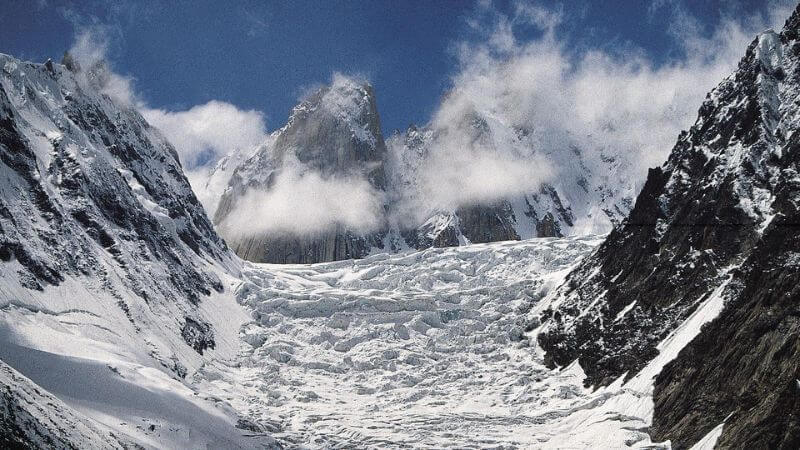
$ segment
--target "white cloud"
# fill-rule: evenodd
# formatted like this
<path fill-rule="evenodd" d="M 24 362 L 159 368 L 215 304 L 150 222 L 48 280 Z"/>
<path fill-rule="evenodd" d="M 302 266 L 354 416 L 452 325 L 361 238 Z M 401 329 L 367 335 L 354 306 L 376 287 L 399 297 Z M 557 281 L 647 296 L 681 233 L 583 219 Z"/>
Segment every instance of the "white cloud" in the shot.
<path fill-rule="evenodd" d="M 254 190 L 247 192 L 223 223 L 219 226 L 225 236 L 243 235 L 248 236 L 265 233 L 284 234 L 299 236 L 319 234 L 341 226 L 353 231 L 367 232 L 377 229 L 382 223 L 382 198 L 362 176 L 324 178 L 318 172 L 307 170 L 299 163 L 287 165 L 277 177 L 273 186 L 267 191 Z"/>
<path fill-rule="evenodd" d="M 253 110 L 243 110 L 230 103 L 213 100 L 204 104 L 195 106 L 185 111 L 169 111 L 162 109 L 140 108 L 141 113 L 150 124 L 161 130 L 178 151 L 185 168 L 191 170 L 202 165 L 213 164 L 221 157 L 239 149 L 244 149 L 256 146 L 265 140 L 267 136 L 263 113 Z"/>
<path fill-rule="evenodd" d="M 112 70 L 107 60 L 109 45 L 109 32 L 107 27 L 94 25 L 80 29 L 69 52 L 72 57 L 81 67 L 79 77 L 96 87 L 119 103 L 136 107 L 149 123 L 159 129 L 175 147 L 185 168 L 191 170 L 201 165 L 212 165 L 221 157 L 239 149 L 252 147 L 264 141 L 267 135 L 263 114 L 258 111 L 241 109 L 230 103 L 214 100 L 190 108 L 184 111 L 173 111 L 151 107 L 136 93 L 132 77 L 121 75 Z"/>
<path fill-rule="evenodd" d="M 108 65 L 106 57 L 108 50 L 108 28 L 96 25 L 81 29 L 77 34 L 74 43 L 69 50 L 69 54 L 82 70 L 77 74 L 79 81 L 90 84 L 122 105 L 136 105 L 140 103 L 134 91 L 133 84 L 133 78 L 115 73 Z"/>
<path fill-rule="evenodd" d="M 725 18 L 711 34 L 703 34 L 694 19 L 676 6 L 671 34 L 685 54 L 683 58 L 656 65 L 638 48 L 619 55 L 593 48 L 577 54 L 570 50 L 567 38 L 557 32 L 564 11 L 519 2 L 511 18 L 494 11 L 493 26 L 479 43 L 463 43 L 457 48 L 461 67 L 452 80 L 452 87 L 434 115 L 430 127 L 439 135 L 430 150 L 429 162 L 422 164 L 422 198 L 446 206 L 489 201 L 531 191 L 541 182 L 558 177 L 561 170 L 568 170 L 573 148 L 581 148 L 590 165 L 601 154 L 616 155 L 631 162 L 626 175 L 642 184 L 648 167 L 660 165 L 669 153 L 680 131 L 690 126 L 706 93 L 735 69 L 747 46 L 757 33 L 775 24 L 778 14 Z M 474 113 L 488 122 L 491 139 L 476 139 L 474 128 L 462 123 Z M 520 24 L 532 25 L 543 31 L 539 38 L 524 43 L 515 39 L 515 27 Z M 484 6 L 477 12 L 483 16 L 468 23 L 485 23 L 491 9 Z M 517 129 L 531 134 L 522 140 L 513 135 Z M 789 13 L 776 4 L 783 21 Z"/>

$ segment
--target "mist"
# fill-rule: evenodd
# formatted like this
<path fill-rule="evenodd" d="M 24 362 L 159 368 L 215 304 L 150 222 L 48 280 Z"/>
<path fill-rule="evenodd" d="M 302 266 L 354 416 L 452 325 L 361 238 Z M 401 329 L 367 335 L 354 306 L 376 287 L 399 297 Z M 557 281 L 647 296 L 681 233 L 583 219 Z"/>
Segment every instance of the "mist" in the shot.
<path fill-rule="evenodd" d="M 340 225 L 352 231 L 366 233 L 378 229 L 382 224 L 383 200 L 381 193 L 374 189 L 365 178 L 354 175 L 343 177 L 324 177 L 319 172 L 305 168 L 301 163 L 295 162 L 284 167 L 268 190 L 251 189 L 238 202 L 235 208 L 218 227 L 223 234 L 230 237 L 269 234 L 303 236 L 324 233 Z"/>

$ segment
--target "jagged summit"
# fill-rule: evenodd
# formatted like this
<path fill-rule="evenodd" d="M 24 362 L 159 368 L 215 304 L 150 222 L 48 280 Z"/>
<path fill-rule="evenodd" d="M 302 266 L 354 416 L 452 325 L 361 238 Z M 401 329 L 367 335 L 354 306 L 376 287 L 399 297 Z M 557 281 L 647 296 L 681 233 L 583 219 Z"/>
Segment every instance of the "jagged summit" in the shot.
<path fill-rule="evenodd" d="M 336 74 L 331 85 L 321 88 L 294 108 L 287 124 L 277 132 L 273 149 L 276 158 L 283 159 L 290 153 L 310 168 L 321 171 L 325 175 L 343 174 L 356 170 L 363 170 L 362 166 L 381 163 L 386 151 L 374 91 L 369 83 Z M 366 174 L 373 185 L 381 189 L 385 186 L 383 170 L 378 169 Z"/>
<path fill-rule="evenodd" d="M 365 179 L 371 188 L 379 192 L 386 188 L 386 177 L 383 163 L 386 152 L 375 96 L 372 88 L 368 83 L 337 74 L 331 84 L 315 91 L 293 109 L 286 125 L 277 131 L 249 157 L 240 163 L 233 172 L 214 214 L 214 222 L 233 249 L 243 258 L 263 262 L 315 262 L 366 256 L 372 246 L 380 245 L 380 235 L 364 235 L 337 223 L 310 236 L 290 233 L 252 232 L 242 233 L 232 223 L 237 220 L 237 207 L 246 195 L 268 194 L 274 190 L 282 177 L 318 176 L 323 179 Z"/>

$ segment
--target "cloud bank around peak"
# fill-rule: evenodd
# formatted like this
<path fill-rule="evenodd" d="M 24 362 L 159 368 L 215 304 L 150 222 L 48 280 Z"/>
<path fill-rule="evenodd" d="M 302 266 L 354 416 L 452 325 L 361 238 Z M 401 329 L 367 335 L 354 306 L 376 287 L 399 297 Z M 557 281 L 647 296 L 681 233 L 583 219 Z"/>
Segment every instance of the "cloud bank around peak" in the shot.
<path fill-rule="evenodd" d="M 666 159 L 680 131 L 690 127 L 707 92 L 734 71 L 748 44 L 763 30 L 771 27 L 779 29 L 794 7 L 786 2 L 774 2 L 768 15 L 728 12 L 713 30 L 706 30 L 676 1 L 653 6 L 651 13 L 669 14 L 671 25 L 669 31 L 680 56 L 656 64 L 643 50 L 630 43 L 612 51 L 601 46 L 584 48 L 572 44 L 563 8 L 542 6 L 536 3 L 516 2 L 509 13 L 500 13 L 490 2 L 481 2 L 467 22 L 480 38 L 454 44 L 459 67 L 451 79 L 451 86 L 428 125 L 434 136 L 424 163 L 419 165 L 419 188 L 409 209 L 451 208 L 473 203 L 483 203 L 535 191 L 540 184 L 563 176 L 574 177 L 574 149 L 579 149 L 590 170 L 605 170 L 598 160 L 611 156 L 626 162 L 616 175 L 620 184 L 634 182 L 634 194 L 641 187 L 649 167 L 660 165 Z M 519 29 L 536 29 L 535 38 L 521 40 Z"/>
<path fill-rule="evenodd" d="M 670 17 L 669 33 L 677 50 L 673 58 L 657 61 L 631 42 L 611 50 L 602 43 L 594 46 L 576 45 L 563 8 L 519 1 L 506 14 L 496 10 L 491 2 L 480 2 L 467 22 L 477 38 L 452 44 L 458 62 L 445 95 L 427 125 L 435 136 L 414 178 L 415 192 L 402 192 L 402 214 L 418 221 L 431 211 L 480 203 L 484 204 L 538 190 L 540 185 L 566 176 L 575 166 L 573 151 L 579 148 L 590 170 L 597 169 L 601 158 L 615 155 L 629 164 L 615 176 L 640 188 L 648 169 L 665 161 L 680 131 L 690 127 L 707 92 L 733 71 L 754 36 L 768 27 L 779 29 L 794 7 L 787 2 L 771 2 L 770 14 L 748 14 L 739 10 L 723 11 L 723 19 L 712 29 L 703 28 L 678 1 L 655 2 L 650 12 Z M 372 230 L 384 220 L 383 199 L 364 179 L 326 178 L 313 171 L 285 169 L 270 192 L 249 192 L 229 225 L 241 231 L 316 233 L 338 224 L 359 230 Z M 134 79 L 111 72 L 105 89 L 110 96 L 132 105 L 176 147 L 193 188 L 205 206 L 215 204 L 226 183 L 207 184 L 207 174 L 220 157 L 239 150 L 253 148 L 269 139 L 263 114 L 217 100 L 179 110 L 151 107 L 136 94 Z M 84 66 L 106 59 L 108 37 L 97 26 L 79 32 L 71 52 Z"/>
<path fill-rule="evenodd" d="M 378 229 L 383 223 L 383 199 L 381 194 L 373 188 L 365 178 L 356 176 L 342 177 L 325 177 L 316 171 L 303 169 L 297 165 L 290 165 L 282 169 L 269 190 L 250 190 L 239 201 L 234 209 L 219 227 L 226 236 L 249 236 L 267 234 L 282 236 L 312 236 L 331 231 L 340 226 L 352 231 L 367 233 Z"/>

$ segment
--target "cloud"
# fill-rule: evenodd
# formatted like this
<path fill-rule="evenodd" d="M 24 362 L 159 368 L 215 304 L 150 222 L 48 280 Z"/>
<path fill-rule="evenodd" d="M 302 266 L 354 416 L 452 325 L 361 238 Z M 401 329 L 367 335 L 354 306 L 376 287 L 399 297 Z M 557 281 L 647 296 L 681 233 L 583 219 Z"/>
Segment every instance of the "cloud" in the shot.
<path fill-rule="evenodd" d="M 514 3 L 509 16 L 496 11 L 490 2 L 479 2 L 475 15 L 466 21 L 481 38 L 454 45 L 458 63 L 450 88 L 428 124 L 433 137 L 422 160 L 416 164 L 412 189 L 392 194 L 400 208 L 393 221 L 420 221 L 433 210 L 449 210 L 471 204 L 488 204 L 500 199 L 537 191 L 541 184 L 568 175 L 575 165 L 574 150 L 579 149 L 590 168 L 601 167 L 599 160 L 611 155 L 627 162 L 617 177 L 640 186 L 649 168 L 664 162 L 680 131 L 690 126 L 706 93 L 734 70 L 745 49 L 757 33 L 768 27 L 779 28 L 793 7 L 785 2 L 772 2 L 768 14 L 743 14 L 739 11 L 723 12 L 720 23 L 708 30 L 677 1 L 661 1 L 649 14 L 669 14 L 671 24 L 668 31 L 678 51 L 673 59 L 656 63 L 641 49 L 628 43 L 612 50 L 607 47 L 576 47 L 572 44 L 564 10 L 527 2 Z M 355 230 L 373 230 L 384 222 L 383 197 L 360 177 L 327 177 L 296 164 L 285 167 L 269 191 L 249 191 L 223 226 L 242 232 L 319 233 L 340 225 Z M 103 91 L 138 108 L 149 122 L 161 130 L 178 151 L 196 195 L 212 211 L 228 178 L 207 183 L 210 167 L 222 156 L 268 141 L 263 114 L 217 100 L 181 111 L 149 107 L 135 92 L 134 79 L 109 72 Z M 108 32 L 94 25 L 77 34 L 72 51 L 82 65 L 104 60 L 108 49 Z M 399 159 L 397 142 L 389 142 L 390 158 Z"/>
<path fill-rule="evenodd" d="M 251 148 L 263 142 L 267 137 L 265 121 L 262 113 L 258 111 L 241 109 L 230 103 L 214 100 L 196 106 L 184 111 L 169 111 L 164 109 L 140 108 L 142 114 L 149 123 L 162 131 L 166 138 L 175 146 L 185 167 L 189 170 L 216 162 L 219 158 L 239 149 Z"/>
<path fill-rule="evenodd" d="M 750 41 L 763 29 L 776 25 L 777 17 L 789 17 L 785 9 L 778 15 L 726 16 L 712 32 L 704 33 L 698 22 L 674 1 L 660 7 L 673 7 L 671 35 L 684 56 L 656 65 L 637 47 L 619 54 L 595 48 L 575 51 L 559 28 L 564 17 L 563 10 L 519 2 L 508 17 L 484 5 L 478 8 L 479 17 L 468 21 L 474 28 L 480 23 L 492 23 L 482 39 L 457 45 L 459 69 L 452 79 L 452 86 L 428 125 L 434 136 L 425 163 L 420 164 L 420 192 L 412 196 L 418 204 L 423 199 L 428 207 L 450 207 L 473 203 L 482 203 L 534 191 L 540 183 L 568 175 L 574 163 L 573 151 L 579 148 L 589 168 L 602 167 L 598 159 L 611 156 L 628 162 L 618 176 L 621 182 L 634 181 L 640 186 L 649 168 L 665 161 L 680 131 L 690 126 L 706 93 L 734 70 Z M 519 26 L 533 26 L 541 32 L 538 38 L 521 42 L 515 36 Z"/>
<path fill-rule="evenodd" d="M 277 177 L 274 184 L 267 191 L 255 190 L 248 191 L 225 220 L 219 227 L 222 233 L 226 236 L 269 234 L 301 236 L 316 235 L 342 226 L 352 231 L 365 233 L 377 229 L 382 223 L 382 198 L 365 178 L 356 176 L 342 177 L 323 177 L 319 172 L 308 170 L 300 163 L 288 164 Z"/>
<path fill-rule="evenodd" d="M 75 41 L 68 52 L 81 69 L 77 74 L 77 78 L 81 82 L 88 84 L 104 93 L 122 105 L 131 106 L 136 106 L 141 104 L 134 90 L 134 79 L 128 76 L 120 75 L 112 70 L 107 59 L 107 55 L 109 48 L 109 28 L 99 25 L 92 25 L 80 29 L 76 36 Z"/>
<path fill-rule="evenodd" d="M 477 204 L 490 204 L 499 199 L 512 197 L 524 192 L 533 192 L 538 190 L 542 182 L 549 181 L 552 171 L 551 163 L 543 158 L 532 155 L 526 158 L 487 150 L 461 141 L 459 136 L 435 142 L 430 156 L 420 177 L 420 194 L 417 198 L 420 204 L 416 209 L 425 215 L 434 210 L 452 210 L 462 206 Z"/>
<path fill-rule="evenodd" d="M 375 188 L 367 179 L 373 167 L 353 160 L 339 161 L 336 168 L 318 166 L 323 155 L 343 151 L 332 147 L 319 151 L 298 148 L 294 145 L 276 148 L 277 134 L 273 134 L 253 155 L 255 162 L 245 162 L 247 158 L 239 158 L 251 172 L 242 174 L 244 178 L 256 177 L 266 182 L 268 189 L 250 189 L 237 203 L 235 208 L 218 227 L 224 236 L 271 234 L 295 236 L 312 236 L 342 228 L 358 233 L 368 233 L 381 228 L 385 223 L 385 193 Z M 363 144 L 376 145 L 375 138 L 362 124 L 362 114 L 368 107 L 364 102 L 369 99 L 363 95 L 362 86 L 368 81 L 360 75 L 347 75 L 335 72 L 320 98 L 317 91 L 309 92 L 303 101 L 311 98 L 325 112 L 323 117 L 333 117 L 348 129 L 351 137 Z M 319 136 L 329 136 L 331 145 L 338 141 L 325 132 L 330 125 L 323 122 L 315 125 L 324 127 Z M 323 141 L 316 144 L 324 146 L 330 143 Z M 313 160 L 305 162 L 299 161 L 309 157 Z M 253 174 L 253 167 L 259 172 Z"/>

